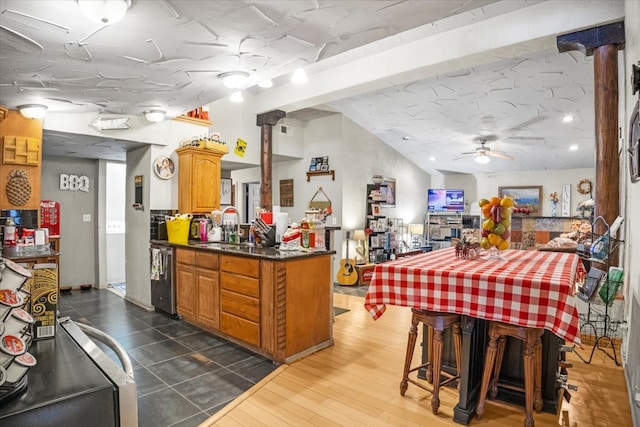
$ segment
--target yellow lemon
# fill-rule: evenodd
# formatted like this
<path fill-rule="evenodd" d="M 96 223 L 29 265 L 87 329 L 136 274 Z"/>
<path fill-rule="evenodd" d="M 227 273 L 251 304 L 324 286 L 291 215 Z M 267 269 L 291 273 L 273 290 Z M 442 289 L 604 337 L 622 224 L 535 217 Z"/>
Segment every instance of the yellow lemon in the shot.
<path fill-rule="evenodd" d="M 480 245 L 482 249 L 488 249 L 491 247 L 491 243 L 489 242 L 488 238 L 484 237 L 481 240 Z"/>
<path fill-rule="evenodd" d="M 503 240 L 497 245 L 497 249 L 501 251 L 503 251 L 509 249 L 510 245 L 509 241 L 505 240 Z"/>
<path fill-rule="evenodd" d="M 504 196 L 500 201 L 500 206 L 505 207 L 513 207 L 514 203 L 512 198 Z"/>
<path fill-rule="evenodd" d="M 488 237 L 488 239 L 491 244 L 492 245 L 497 247 L 502 241 L 502 240 L 500 236 L 494 233 L 490 233 Z"/>

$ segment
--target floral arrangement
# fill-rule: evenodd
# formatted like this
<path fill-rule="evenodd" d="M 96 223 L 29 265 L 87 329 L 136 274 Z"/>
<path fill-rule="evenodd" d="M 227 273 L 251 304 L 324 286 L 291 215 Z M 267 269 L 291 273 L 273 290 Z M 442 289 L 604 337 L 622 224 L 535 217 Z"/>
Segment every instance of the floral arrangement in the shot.
<path fill-rule="evenodd" d="M 554 203 L 558 203 L 559 201 L 558 193 L 556 192 L 552 193 L 551 193 L 549 197 L 550 201 Z"/>

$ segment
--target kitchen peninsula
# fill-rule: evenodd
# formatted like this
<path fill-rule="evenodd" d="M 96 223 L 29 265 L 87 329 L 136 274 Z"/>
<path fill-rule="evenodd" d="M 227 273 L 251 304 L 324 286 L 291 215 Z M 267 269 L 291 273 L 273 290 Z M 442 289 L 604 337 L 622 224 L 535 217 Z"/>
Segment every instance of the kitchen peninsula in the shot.
<path fill-rule="evenodd" d="M 176 275 L 177 311 L 186 321 L 265 356 L 278 363 L 287 363 L 332 345 L 332 324 L 333 320 L 331 266 L 333 251 L 302 252 L 224 243 L 193 243 L 185 245 L 156 240 L 151 240 L 152 245 L 167 245 L 175 248 L 174 269 Z"/>

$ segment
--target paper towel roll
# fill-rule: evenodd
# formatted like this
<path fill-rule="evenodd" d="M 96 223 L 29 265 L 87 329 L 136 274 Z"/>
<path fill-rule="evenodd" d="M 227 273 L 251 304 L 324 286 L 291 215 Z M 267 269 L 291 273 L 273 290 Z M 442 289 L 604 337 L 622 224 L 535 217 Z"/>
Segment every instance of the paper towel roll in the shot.
<path fill-rule="evenodd" d="M 288 213 L 284 212 L 274 213 L 274 220 L 276 228 L 276 242 L 281 242 L 281 236 L 286 232 L 288 225 Z"/>
<path fill-rule="evenodd" d="M 279 206 L 272 206 L 272 211 L 274 214 L 282 212 L 281 211 L 281 207 Z"/>

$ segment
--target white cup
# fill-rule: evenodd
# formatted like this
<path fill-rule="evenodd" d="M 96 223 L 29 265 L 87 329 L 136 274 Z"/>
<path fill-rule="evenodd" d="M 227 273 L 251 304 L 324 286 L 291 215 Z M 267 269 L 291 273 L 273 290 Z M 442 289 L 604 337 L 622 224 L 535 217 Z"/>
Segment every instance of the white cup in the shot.
<path fill-rule="evenodd" d="M 9 289 L 15 291 L 19 290 L 27 279 L 31 277 L 31 272 L 27 268 L 23 267 L 12 261 L 4 258 L 4 263 L 5 267 L 2 271 L 0 278 L 0 287 L 3 289 Z"/>

